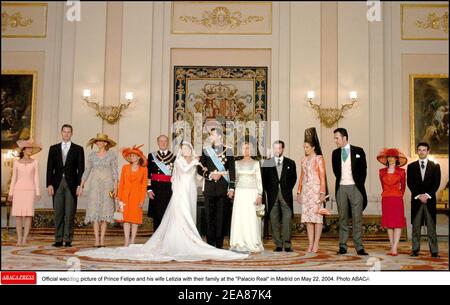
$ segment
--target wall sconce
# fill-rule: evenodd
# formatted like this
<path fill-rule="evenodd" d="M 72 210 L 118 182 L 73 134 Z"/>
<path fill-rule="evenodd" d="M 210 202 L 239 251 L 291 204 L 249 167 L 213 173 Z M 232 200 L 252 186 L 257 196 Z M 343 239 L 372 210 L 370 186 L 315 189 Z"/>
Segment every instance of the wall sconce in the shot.
<path fill-rule="evenodd" d="M 349 92 L 349 97 L 352 102 L 344 104 L 339 108 L 333 108 L 329 107 L 327 108 L 323 108 L 319 105 L 312 102 L 315 97 L 315 91 L 307 91 L 307 97 L 308 101 L 312 109 L 316 111 L 321 121 L 326 127 L 330 128 L 336 124 L 339 120 L 343 118 L 343 113 L 348 110 L 352 108 L 357 101 L 357 92 L 353 91 Z"/>
<path fill-rule="evenodd" d="M 124 103 L 120 102 L 120 106 L 110 106 L 112 105 L 104 106 L 100 105 L 98 102 L 94 102 L 90 101 L 91 93 L 90 89 L 83 89 L 83 99 L 86 103 L 89 106 L 97 111 L 97 116 L 98 116 L 105 120 L 110 124 L 114 124 L 118 122 L 122 114 L 122 111 L 128 108 L 134 98 L 133 92 L 126 92 L 125 97 L 126 102 Z"/>

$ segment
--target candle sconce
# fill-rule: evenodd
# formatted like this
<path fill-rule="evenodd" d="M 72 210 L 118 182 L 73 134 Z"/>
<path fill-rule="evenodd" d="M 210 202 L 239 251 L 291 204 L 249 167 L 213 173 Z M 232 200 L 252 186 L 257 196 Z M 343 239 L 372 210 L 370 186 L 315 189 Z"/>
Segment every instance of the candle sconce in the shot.
<path fill-rule="evenodd" d="M 90 89 L 83 89 L 83 99 L 89 107 L 94 108 L 96 111 L 98 116 L 109 123 L 109 124 L 113 124 L 117 123 L 122 115 L 123 110 L 127 109 L 130 105 L 133 99 L 133 92 L 126 92 L 125 96 L 126 102 L 124 103 L 121 102 L 120 106 L 114 106 L 110 105 L 106 106 L 101 105 L 97 102 L 90 101 L 91 93 Z"/>
<path fill-rule="evenodd" d="M 318 104 L 313 104 L 313 100 L 315 97 L 315 91 L 307 91 L 307 98 L 311 108 L 315 110 L 322 123 L 327 127 L 330 128 L 337 124 L 339 120 L 343 118 L 343 113 L 348 110 L 352 108 L 357 101 L 357 91 L 352 91 L 348 94 L 351 101 L 350 103 L 343 104 L 340 108 L 322 107 Z"/>

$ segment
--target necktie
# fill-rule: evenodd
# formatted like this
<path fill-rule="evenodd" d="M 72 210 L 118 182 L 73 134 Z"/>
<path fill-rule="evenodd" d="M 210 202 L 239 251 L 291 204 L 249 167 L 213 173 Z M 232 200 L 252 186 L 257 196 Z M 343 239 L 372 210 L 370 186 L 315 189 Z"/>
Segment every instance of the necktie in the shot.
<path fill-rule="evenodd" d="M 63 143 L 63 165 L 65 165 L 67 157 L 67 148 L 68 144 L 67 143 Z"/>
<path fill-rule="evenodd" d="M 341 153 L 342 160 L 345 162 L 348 157 L 348 152 L 346 148 L 342 148 Z"/>
<path fill-rule="evenodd" d="M 281 160 L 282 159 L 278 158 L 277 165 L 277 172 L 279 177 L 281 177 L 282 168 L 281 164 Z"/>
<path fill-rule="evenodd" d="M 425 167 L 423 159 L 421 162 L 421 168 L 424 169 Z"/>

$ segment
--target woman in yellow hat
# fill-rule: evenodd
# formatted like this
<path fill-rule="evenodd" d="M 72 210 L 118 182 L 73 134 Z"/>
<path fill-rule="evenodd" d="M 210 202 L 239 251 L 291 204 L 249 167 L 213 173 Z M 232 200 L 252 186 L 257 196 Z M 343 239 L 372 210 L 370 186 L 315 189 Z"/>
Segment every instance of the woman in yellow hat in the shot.
<path fill-rule="evenodd" d="M 12 202 L 11 216 L 16 216 L 16 224 L 17 242 L 16 246 L 22 246 L 26 245 L 32 222 L 32 218 L 34 215 L 34 202 L 40 199 L 39 177 L 38 168 L 38 161 L 30 157 L 43 149 L 38 145 L 34 144 L 33 139 L 28 140 L 19 140 L 17 143 L 19 150 L 19 157 L 20 159 L 14 162 L 8 201 Z"/>
<path fill-rule="evenodd" d="M 127 247 L 130 243 L 130 226 L 131 228 L 131 244 L 134 244 L 138 228 L 138 225 L 142 224 L 143 211 L 142 210 L 147 192 L 147 178 L 148 174 L 147 167 L 147 160 L 140 148 L 144 145 L 134 146 L 133 147 L 121 149 L 122 155 L 129 163 L 124 165 L 122 168 L 118 191 L 118 199 L 120 203 L 123 214 L 123 226 L 125 238 L 124 246 Z"/>
<path fill-rule="evenodd" d="M 87 179 L 90 177 L 88 196 L 88 202 L 85 219 L 85 223 L 94 222 L 95 247 L 104 247 L 104 238 L 106 231 L 107 223 L 113 222 L 114 206 L 114 199 L 117 193 L 118 176 L 117 165 L 117 155 L 108 149 L 115 146 L 116 142 L 109 138 L 107 134 L 98 133 L 97 137 L 90 139 L 87 145 L 93 147 L 94 143 L 98 147 L 98 151 L 91 153 L 88 157 L 87 166 L 83 174 L 81 183 L 76 195 L 81 196 Z M 99 230 L 102 231 L 99 238 Z"/>

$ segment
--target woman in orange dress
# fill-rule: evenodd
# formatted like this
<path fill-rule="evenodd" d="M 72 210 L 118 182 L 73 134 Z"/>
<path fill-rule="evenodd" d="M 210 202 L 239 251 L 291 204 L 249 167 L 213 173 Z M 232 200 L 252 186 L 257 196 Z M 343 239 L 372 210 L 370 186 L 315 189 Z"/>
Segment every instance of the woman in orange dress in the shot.
<path fill-rule="evenodd" d="M 14 162 L 8 201 L 12 202 L 12 208 L 11 215 L 16 217 L 16 224 L 17 242 L 16 246 L 22 246 L 26 245 L 31 226 L 35 208 L 34 207 L 35 202 L 40 199 L 40 190 L 39 181 L 38 162 L 36 159 L 32 159 L 31 156 L 39 152 L 42 148 L 38 145 L 34 144 L 32 139 L 27 140 L 21 140 L 17 141 L 18 146 L 20 151 L 19 156 L 20 160 Z M 22 230 L 24 226 L 24 231 Z"/>
<path fill-rule="evenodd" d="M 385 166 L 379 170 L 380 181 L 382 186 L 383 191 L 381 195 L 382 199 L 382 218 L 381 225 L 387 229 L 391 248 L 391 252 L 387 255 L 397 256 L 397 250 L 402 230 L 406 225 L 406 219 L 404 213 L 404 207 L 403 198 L 406 187 L 406 175 L 405 171 L 402 167 L 407 163 L 407 158 L 397 148 L 393 148 L 389 149 L 385 149 L 378 154 L 377 160 Z"/>
<path fill-rule="evenodd" d="M 138 229 L 138 225 L 142 224 L 143 212 L 142 210 L 147 192 L 147 160 L 143 153 L 139 148 L 143 146 L 142 144 L 141 146 L 122 149 L 122 156 L 130 163 L 123 166 L 122 168 L 118 191 L 119 208 L 123 213 L 123 224 L 125 239 L 124 247 L 128 247 L 130 243 L 130 226 L 131 228 L 131 244 L 135 244 L 135 239 Z"/>

